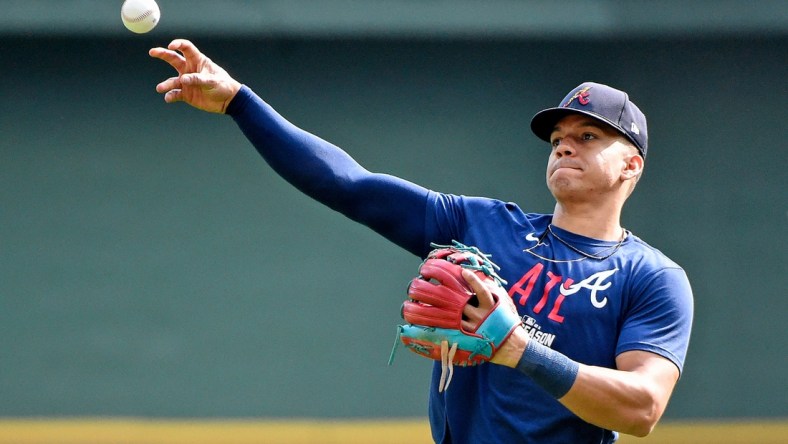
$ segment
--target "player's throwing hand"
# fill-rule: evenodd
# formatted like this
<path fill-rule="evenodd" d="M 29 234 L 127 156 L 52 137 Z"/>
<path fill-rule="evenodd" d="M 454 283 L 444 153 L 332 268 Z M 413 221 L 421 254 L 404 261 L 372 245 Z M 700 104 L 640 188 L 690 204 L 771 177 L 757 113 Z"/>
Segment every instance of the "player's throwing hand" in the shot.
<path fill-rule="evenodd" d="M 150 56 L 167 62 L 178 72 L 178 76 L 170 78 L 158 84 L 156 88 L 157 92 L 165 94 L 164 98 L 167 103 L 184 102 L 200 110 L 216 113 L 224 113 L 228 105 L 241 87 L 240 83 L 232 78 L 227 72 L 198 50 L 196 46 L 188 40 L 176 39 L 171 42 L 166 49 L 161 47 L 153 48 L 148 52 Z"/>

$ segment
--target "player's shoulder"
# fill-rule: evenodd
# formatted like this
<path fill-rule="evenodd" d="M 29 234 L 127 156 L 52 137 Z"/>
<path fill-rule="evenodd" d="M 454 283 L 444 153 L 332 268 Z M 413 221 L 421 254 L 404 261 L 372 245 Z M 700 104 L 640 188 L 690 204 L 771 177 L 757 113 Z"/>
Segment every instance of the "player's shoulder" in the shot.
<path fill-rule="evenodd" d="M 543 230 L 552 221 L 552 214 L 526 212 L 515 202 L 507 201 L 491 198 L 467 196 L 460 196 L 463 200 L 466 213 L 474 218 L 489 218 L 491 223 L 500 223 L 504 221 L 518 227 L 531 230 Z"/>
<path fill-rule="evenodd" d="M 461 209 L 466 212 L 471 213 L 492 213 L 490 212 L 505 213 L 515 216 L 517 218 L 524 218 L 527 216 L 520 207 L 515 203 L 494 198 L 459 194 L 451 194 L 432 192 L 430 196 L 434 204 L 446 208 L 452 208 Z"/>
<path fill-rule="evenodd" d="M 645 267 L 653 271 L 664 269 L 671 269 L 684 270 L 681 266 L 659 249 L 653 246 L 638 236 L 631 232 L 627 233 L 631 239 L 627 244 L 627 248 L 629 251 L 628 255 L 633 258 L 638 258 L 638 265 Z"/>
<path fill-rule="evenodd" d="M 691 318 L 693 310 L 693 293 L 689 278 L 683 267 L 664 253 L 637 236 L 630 234 L 627 250 L 623 251 L 625 259 L 624 263 L 629 270 L 627 281 L 629 286 L 630 302 L 630 307 L 663 306 L 662 312 L 680 313 Z M 668 310 L 667 306 L 676 307 Z"/>

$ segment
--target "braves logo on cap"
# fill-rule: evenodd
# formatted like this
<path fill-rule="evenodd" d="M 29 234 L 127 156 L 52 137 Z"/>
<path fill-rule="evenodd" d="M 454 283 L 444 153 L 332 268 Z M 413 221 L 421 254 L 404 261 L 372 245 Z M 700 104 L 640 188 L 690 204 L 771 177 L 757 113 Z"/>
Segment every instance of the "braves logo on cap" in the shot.
<path fill-rule="evenodd" d="M 587 105 L 590 101 L 590 95 L 588 91 L 592 88 L 589 86 L 583 88 L 579 90 L 566 101 L 567 102 L 561 106 L 565 107 L 569 107 L 572 102 L 576 99 L 582 105 Z"/>

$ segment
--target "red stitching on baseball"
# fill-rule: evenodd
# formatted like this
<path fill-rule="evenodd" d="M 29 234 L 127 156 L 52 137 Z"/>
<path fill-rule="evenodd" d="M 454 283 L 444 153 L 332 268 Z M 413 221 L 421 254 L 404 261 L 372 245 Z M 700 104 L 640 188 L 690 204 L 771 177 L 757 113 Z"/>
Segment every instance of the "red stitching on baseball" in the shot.
<path fill-rule="evenodd" d="M 153 14 L 153 10 L 148 10 L 136 17 L 130 17 L 123 13 L 123 17 L 126 21 L 133 22 L 138 22 L 144 19 Z"/>

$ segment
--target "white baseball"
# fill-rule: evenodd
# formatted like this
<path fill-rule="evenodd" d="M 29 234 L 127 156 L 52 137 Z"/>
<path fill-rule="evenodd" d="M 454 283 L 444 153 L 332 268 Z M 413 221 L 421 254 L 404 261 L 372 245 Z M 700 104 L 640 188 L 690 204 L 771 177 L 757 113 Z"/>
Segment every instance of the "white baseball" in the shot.
<path fill-rule="evenodd" d="M 155 0 L 125 0 L 121 9 L 121 19 L 126 28 L 135 33 L 146 33 L 152 30 L 158 24 L 160 17 L 160 10 L 158 5 Z"/>

